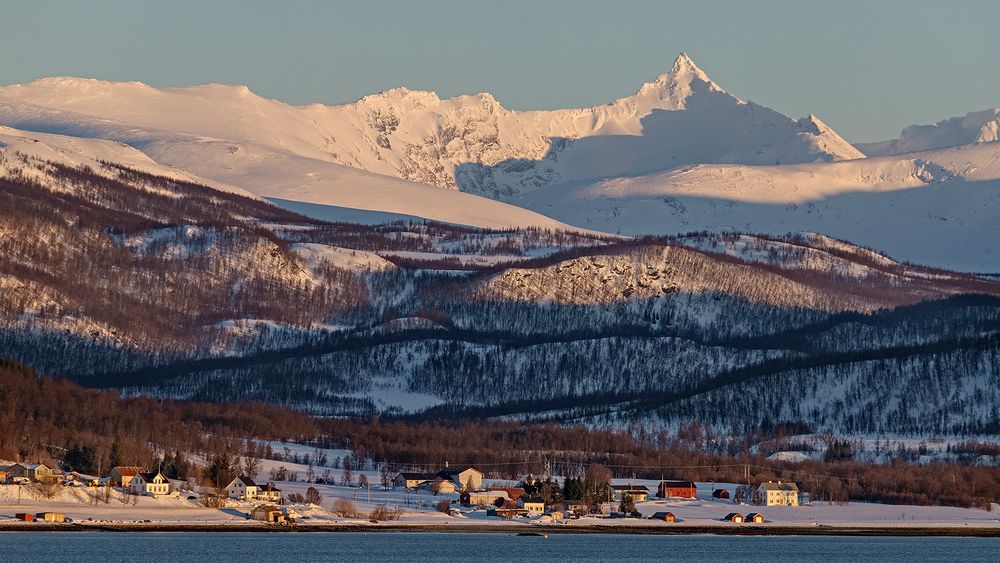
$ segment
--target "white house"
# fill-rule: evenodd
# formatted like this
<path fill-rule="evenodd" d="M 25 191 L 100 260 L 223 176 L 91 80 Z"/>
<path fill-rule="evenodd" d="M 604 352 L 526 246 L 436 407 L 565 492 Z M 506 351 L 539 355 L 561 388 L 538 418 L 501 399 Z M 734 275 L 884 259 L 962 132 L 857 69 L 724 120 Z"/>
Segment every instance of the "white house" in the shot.
<path fill-rule="evenodd" d="M 228 497 L 232 499 L 246 500 L 250 500 L 258 498 L 259 487 L 249 478 L 244 476 L 240 476 L 233 479 L 226 487 Z"/>
<path fill-rule="evenodd" d="M 257 499 L 274 502 L 281 504 L 282 496 L 281 490 L 276 487 L 270 481 L 266 486 L 258 487 L 257 494 Z"/>
<path fill-rule="evenodd" d="M 767 506 L 799 506 L 798 498 L 799 494 L 799 490 L 796 484 L 791 482 L 784 482 L 780 481 L 776 482 L 769 481 L 758 486 L 757 492 L 759 499 L 759 504 Z"/>
<path fill-rule="evenodd" d="M 159 470 L 147 473 L 139 473 L 132 478 L 129 487 L 130 492 L 136 495 L 155 496 L 169 494 L 171 486 L 170 482 Z"/>

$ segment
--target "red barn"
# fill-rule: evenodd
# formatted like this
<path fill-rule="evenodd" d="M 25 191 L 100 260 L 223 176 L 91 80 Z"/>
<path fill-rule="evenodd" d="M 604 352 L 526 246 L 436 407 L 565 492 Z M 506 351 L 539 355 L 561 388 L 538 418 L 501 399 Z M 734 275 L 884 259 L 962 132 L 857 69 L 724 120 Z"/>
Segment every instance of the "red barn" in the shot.
<path fill-rule="evenodd" d="M 694 482 L 690 481 L 661 481 L 658 487 L 657 496 L 659 498 L 677 497 L 682 498 L 696 498 L 696 487 Z"/>

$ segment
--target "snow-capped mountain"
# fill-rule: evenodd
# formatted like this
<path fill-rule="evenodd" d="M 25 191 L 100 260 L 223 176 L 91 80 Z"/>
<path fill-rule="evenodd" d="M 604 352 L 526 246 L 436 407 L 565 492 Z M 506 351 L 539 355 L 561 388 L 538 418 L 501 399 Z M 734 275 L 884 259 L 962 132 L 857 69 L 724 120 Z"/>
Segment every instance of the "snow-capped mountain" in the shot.
<path fill-rule="evenodd" d="M 838 162 L 779 166 L 697 165 L 641 176 L 569 183 L 540 189 L 523 195 L 517 203 L 564 222 L 592 229 L 634 235 L 651 233 L 674 234 L 700 230 L 782 233 L 806 231 L 819 232 L 883 250 L 897 259 L 968 271 L 1000 272 L 1000 165 L 1000 143 L 984 143 L 918 153 Z"/>
<path fill-rule="evenodd" d="M 245 87 L 213 84 L 184 88 L 156 88 L 140 83 L 116 83 L 74 78 L 52 78 L 0 88 L 0 124 L 30 131 L 118 141 L 139 150 L 156 163 L 214 183 L 241 188 L 297 212 L 321 219 L 375 222 L 401 218 L 422 218 L 488 228 L 527 226 L 555 229 L 573 227 L 625 234 L 673 234 L 706 229 L 772 233 L 819 232 L 886 251 L 897 259 L 976 272 L 1000 272 L 1000 226 L 992 219 L 1000 213 L 1000 144 L 996 143 L 997 111 L 978 112 L 930 126 L 908 128 L 899 140 L 860 148 L 886 156 L 867 158 L 814 115 L 797 120 L 727 93 L 683 53 L 668 71 L 633 94 L 598 107 L 544 111 L 507 110 L 488 93 L 441 99 L 434 93 L 396 88 L 347 104 L 294 106 L 256 96 Z M 927 148 L 920 153 L 893 153 Z"/>
<path fill-rule="evenodd" d="M 482 194 L 507 196 L 540 186 L 581 179 L 641 174 L 691 163 L 777 164 L 852 159 L 864 156 L 813 115 L 796 121 L 770 109 L 738 99 L 720 88 L 685 54 L 678 56 L 671 70 L 643 86 L 633 95 L 596 107 L 547 111 L 517 111 L 506 109 L 488 93 L 441 99 L 434 93 L 397 88 L 336 107 L 317 104 L 297 107 L 256 96 L 245 87 L 213 84 L 188 88 L 155 88 L 139 83 L 117 83 L 71 78 L 54 78 L 0 88 L 0 98 L 9 104 L 0 116 L 4 124 L 30 129 L 67 130 L 62 116 L 26 117 L 18 106 L 28 104 L 137 127 L 194 136 L 198 141 L 220 140 L 263 146 L 290 156 L 320 160 L 408 180 Z M 97 134 L 129 142 L 121 132 L 105 131 Z"/>
<path fill-rule="evenodd" d="M 997 141 L 1000 137 L 1000 107 L 969 113 L 964 116 L 950 118 L 931 125 L 913 125 L 905 128 L 897 139 L 871 143 L 859 143 L 854 145 L 867 156 L 885 156 L 950 147 L 961 145 Z"/>

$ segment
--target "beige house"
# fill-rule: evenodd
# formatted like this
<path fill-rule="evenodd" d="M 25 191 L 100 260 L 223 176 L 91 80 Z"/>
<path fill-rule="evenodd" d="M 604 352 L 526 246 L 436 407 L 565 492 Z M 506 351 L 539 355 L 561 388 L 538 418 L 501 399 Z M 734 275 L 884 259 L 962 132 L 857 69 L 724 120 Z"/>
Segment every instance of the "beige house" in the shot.
<path fill-rule="evenodd" d="M 246 500 L 250 500 L 258 498 L 258 493 L 259 487 L 249 478 L 244 476 L 240 476 L 235 478 L 225 487 L 228 498 L 233 499 Z"/>
<path fill-rule="evenodd" d="M 143 468 L 135 466 L 115 466 L 109 473 L 107 477 L 112 483 L 116 483 L 123 487 L 129 487 L 133 478 L 137 475 L 144 472 Z"/>
<path fill-rule="evenodd" d="M 426 481 L 420 484 L 418 488 L 421 490 L 426 490 L 438 494 L 449 494 L 457 492 L 454 482 L 438 477 L 431 481 Z"/>
<path fill-rule="evenodd" d="M 543 499 L 539 497 L 522 497 L 519 501 L 520 506 L 530 514 L 528 515 L 540 515 L 545 513 L 545 504 Z"/>
<path fill-rule="evenodd" d="M 438 475 L 453 482 L 457 490 L 478 490 L 482 489 L 483 481 L 483 473 L 476 469 L 470 466 L 457 466 L 459 467 L 449 468 L 439 472 Z"/>
<path fill-rule="evenodd" d="M 780 481 L 776 482 L 769 481 L 759 486 L 757 492 L 759 499 L 759 504 L 766 506 L 799 506 L 798 498 L 799 490 L 796 484 L 791 482 L 784 482 Z"/>
<path fill-rule="evenodd" d="M 168 479 L 159 471 L 147 473 L 140 473 L 134 476 L 130 482 L 129 490 L 132 494 L 157 497 L 156 496 L 169 494 L 171 485 Z"/>
<path fill-rule="evenodd" d="M 32 464 L 18 463 L 11 466 L 7 469 L 10 478 L 26 478 L 35 481 L 39 481 L 59 475 L 58 471 L 43 464 Z"/>
<path fill-rule="evenodd" d="M 394 487 L 402 487 L 413 490 L 418 488 L 424 483 L 432 481 L 436 478 L 435 474 L 429 473 L 401 472 L 394 478 Z"/>
<path fill-rule="evenodd" d="M 489 491 L 466 491 L 461 494 L 460 501 L 463 505 L 472 506 L 501 506 L 507 501 L 511 500 L 507 491 L 499 490 L 491 490 Z"/>

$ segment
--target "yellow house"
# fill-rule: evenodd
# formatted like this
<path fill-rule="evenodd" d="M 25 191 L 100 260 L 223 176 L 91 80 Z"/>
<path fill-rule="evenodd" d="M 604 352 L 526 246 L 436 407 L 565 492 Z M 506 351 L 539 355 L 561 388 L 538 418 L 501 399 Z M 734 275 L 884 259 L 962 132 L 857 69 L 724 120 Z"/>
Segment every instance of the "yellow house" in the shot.
<path fill-rule="evenodd" d="M 545 513 L 545 504 L 543 499 L 539 497 L 522 497 L 519 502 L 521 506 L 524 510 L 528 511 L 529 515 L 540 515 Z"/>
<path fill-rule="evenodd" d="M 799 506 L 798 498 L 799 490 L 796 484 L 791 482 L 784 482 L 780 481 L 776 482 L 769 481 L 760 485 L 757 491 L 760 504 L 766 506 Z"/>

